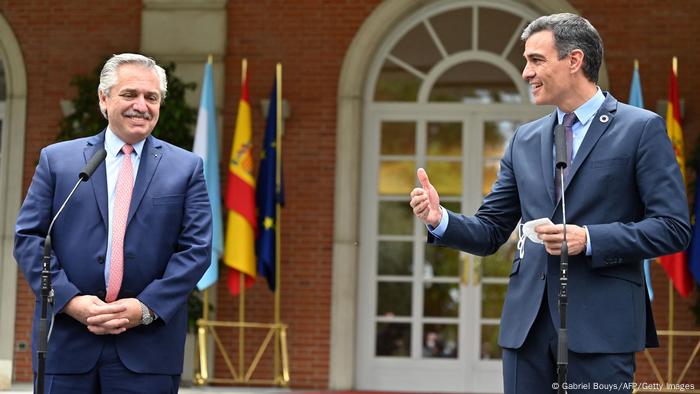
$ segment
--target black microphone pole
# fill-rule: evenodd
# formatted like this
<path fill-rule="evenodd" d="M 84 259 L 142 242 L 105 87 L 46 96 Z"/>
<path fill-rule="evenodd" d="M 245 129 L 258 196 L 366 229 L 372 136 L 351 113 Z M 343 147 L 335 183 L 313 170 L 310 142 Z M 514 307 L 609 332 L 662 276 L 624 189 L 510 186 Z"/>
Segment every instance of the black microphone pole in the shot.
<path fill-rule="evenodd" d="M 567 165 L 566 128 L 562 125 L 556 125 L 554 132 L 556 159 L 556 174 L 560 179 L 560 191 L 562 210 L 563 234 L 563 239 L 561 247 L 560 266 L 560 283 L 558 299 L 560 322 L 558 333 L 557 366 L 558 383 L 557 392 L 560 394 L 566 393 L 566 387 L 568 367 L 568 343 L 567 318 L 567 308 L 568 298 L 567 294 L 568 276 L 568 252 L 566 222 L 564 171 Z"/>
<path fill-rule="evenodd" d="M 52 289 L 50 271 L 51 253 L 51 230 L 56 220 L 81 183 L 87 181 L 95 170 L 106 158 L 106 151 L 100 148 L 92 157 L 80 173 L 79 172 L 78 180 L 69 194 L 50 223 L 45 240 L 43 252 L 40 295 L 41 301 L 41 308 L 39 324 L 39 334 L 37 350 L 37 380 L 35 393 L 44 394 L 45 378 L 45 365 L 48 346 L 49 333 L 48 314 L 48 305 L 53 303 L 54 290 Z"/>

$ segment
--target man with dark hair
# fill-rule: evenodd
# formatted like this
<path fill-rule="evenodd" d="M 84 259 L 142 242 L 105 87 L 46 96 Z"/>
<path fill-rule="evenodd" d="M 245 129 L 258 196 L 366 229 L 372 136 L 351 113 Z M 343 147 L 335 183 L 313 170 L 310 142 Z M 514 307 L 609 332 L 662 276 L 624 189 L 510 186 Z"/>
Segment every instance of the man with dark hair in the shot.
<path fill-rule="evenodd" d="M 508 238 L 518 224 L 546 217 L 555 223 L 562 223 L 562 205 L 555 179 L 553 132 L 556 125 L 563 124 L 566 130 L 569 161 L 564 180 L 567 221 L 567 244 L 570 257 L 568 277 L 569 385 L 586 389 L 572 392 L 605 392 L 612 386 L 622 392 L 630 392 L 635 368 L 635 352 L 658 344 L 642 270 L 642 260 L 683 250 L 690 240 L 690 225 L 683 181 L 663 120 L 654 113 L 618 102 L 611 94 L 601 91 L 596 83 L 603 55 L 603 44 L 598 32 L 586 19 L 572 14 L 556 14 L 535 19 L 524 31 L 526 65 L 521 76 L 530 84 L 534 102 L 539 105 L 554 105 L 558 108 L 550 115 L 518 127 L 501 161 L 497 179 L 475 216 L 458 215 L 440 206 L 439 196 L 423 168 L 417 170 L 421 187 L 412 190 L 410 204 L 415 214 L 429 228 L 429 242 L 458 249 L 476 255 L 493 254 Z M 563 225 L 544 224 L 534 227 L 534 241 L 525 240 L 514 260 L 501 320 L 499 343 L 503 350 L 504 383 L 505 393 L 547 393 L 556 388 L 557 329 L 560 323 L 557 303 Z"/>
<path fill-rule="evenodd" d="M 40 296 L 43 247 L 51 221 L 72 189 L 81 170 L 95 153 L 106 149 L 106 159 L 66 205 L 51 231 L 53 251 L 50 267 L 55 301 L 49 311 L 53 320 L 46 361 L 45 393 L 177 393 L 183 363 L 184 343 L 187 327 L 187 298 L 209 265 L 211 249 L 211 211 L 203 173 L 203 160 L 189 152 L 157 139 L 151 135 L 159 117 L 159 109 L 167 91 L 165 71 L 151 59 L 138 54 L 119 54 L 108 60 L 101 73 L 98 94 L 100 109 L 108 121 L 108 127 L 95 136 L 54 144 L 43 149 L 31 184 L 17 219 L 14 255 L 38 301 Z M 37 370 L 36 350 L 39 314 L 38 306 L 35 311 L 32 338 L 35 374 Z"/>

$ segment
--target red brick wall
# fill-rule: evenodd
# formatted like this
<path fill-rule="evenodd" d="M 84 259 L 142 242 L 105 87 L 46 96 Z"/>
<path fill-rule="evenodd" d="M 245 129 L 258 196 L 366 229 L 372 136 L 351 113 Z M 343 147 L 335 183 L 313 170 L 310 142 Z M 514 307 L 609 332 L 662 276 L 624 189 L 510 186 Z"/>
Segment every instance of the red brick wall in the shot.
<path fill-rule="evenodd" d="M 139 50 L 141 15 L 141 2 L 137 0 L 111 0 L 91 3 L 80 0 L 54 1 L 34 1 L 0 1 L 0 12 L 6 18 L 19 42 L 25 64 L 27 76 L 27 101 L 24 179 L 24 192 L 29 185 L 41 148 L 55 141 L 62 116 L 59 100 L 73 98 L 76 92 L 68 83 L 74 75 L 90 73 L 106 56 L 114 53 Z M 25 350 L 15 352 L 15 380 L 20 381 L 32 381 L 30 344 L 31 318 L 34 307 L 34 298 L 21 273 L 18 277 L 15 344 L 26 343 Z M 98 98 L 95 92 L 95 106 Z"/>
<path fill-rule="evenodd" d="M 282 320 L 289 325 L 289 345 L 292 387 L 326 388 L 328 384 L 330 343 L 331 289 L 337 90 L 341 66 L 348 47 L 363 22 L 379 1 L 362 1 L 344 2 L 311 0 L 254 2 L 239 0 L 228 2 L 228 43 L 226 61 L 226 100 L 224 112 L 224 156 L 229 156 L 240 88 L 240 60 L 247 56 L 251 104 L 254 116 L 254 142 L 260 146 L 264 125 L 259 104 L 259 99 L 268 98 L 277 62 L 283 63 L 283 90 L 285 99 L 290 102 L 292 114 L 287 123 L 283 142 L 286 204 L 282 218 Z M 262 277 L 247 294 L 247 321 L 273 321 L 273 297 Z M 224 286 L 219 286 L 218 318 L 238 320 L 238 299 L 230 296 Z M 218 358 L 216 375 L 223 378 L 227 373 L 225 364 Z M 259 378 L 270 378 L 268 361 Z M 226 340 L 232 346 L 237 343 L 237 337 L 233 336 Z M 247 350 L 254 345 L 249 341 Z"/>

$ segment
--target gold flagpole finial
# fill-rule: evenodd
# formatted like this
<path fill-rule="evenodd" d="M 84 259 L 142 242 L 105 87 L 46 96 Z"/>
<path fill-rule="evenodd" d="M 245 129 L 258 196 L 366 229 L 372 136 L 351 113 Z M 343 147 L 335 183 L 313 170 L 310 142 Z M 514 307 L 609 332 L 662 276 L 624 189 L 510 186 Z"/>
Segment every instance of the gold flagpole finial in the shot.
<path fill-rule="evenodd" d="M 214 63 L 213 62 L 213 55 L 211 54 L 208 55 L 208 61 L 206 61 L 210 64 Z"/>
<path fill-rule="evenodd" d="M 245 81 L 247 77 L 247 60 L 248 59 L 244 58 L 242 60 L 242 70 L 241 79 L 241 83 L 245 82 Z"/>
<path fill-rule="evenodd" d="M 638 59 L 634 59 L 634 69 L 637 70 L 639 69 L 639 63 Z"/>
<path fill-rule="evenodd" d="M 672 66 L 673 72 L 677 77 L 678 73 L 678 61 L 676 56 L 674 56 L 672 62 Z"/>

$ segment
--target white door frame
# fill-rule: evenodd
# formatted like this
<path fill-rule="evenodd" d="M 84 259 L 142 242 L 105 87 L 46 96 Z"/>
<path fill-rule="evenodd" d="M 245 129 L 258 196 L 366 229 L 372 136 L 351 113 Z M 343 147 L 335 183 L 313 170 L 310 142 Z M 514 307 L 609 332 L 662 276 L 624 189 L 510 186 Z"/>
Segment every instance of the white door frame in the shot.
<path fill-rule="evenodd" d="M 15 219 L 21 203 L 23 180 L 27 82 L 23 57 L 17 40 L 7 20 L 0 13 L 0 58 L 5 67 L 6 91 L 4 118 L 2 123 L 0 165 L 0 367 L 0 383 L 4 380 L 11 381 L 13 376 L 16 293 L 17 289 L 17 266 L 12 254 L 13 248 Z"/>

